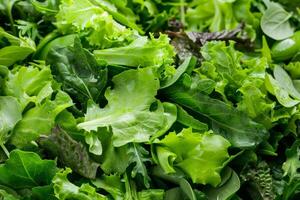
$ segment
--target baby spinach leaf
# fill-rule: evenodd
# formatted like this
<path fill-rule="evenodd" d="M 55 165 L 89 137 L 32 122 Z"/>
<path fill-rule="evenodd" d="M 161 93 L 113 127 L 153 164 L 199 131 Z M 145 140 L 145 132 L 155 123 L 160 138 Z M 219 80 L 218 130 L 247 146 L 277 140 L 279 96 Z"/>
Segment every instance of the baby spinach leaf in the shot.
<path fill-rule="evenodd" d="M 277 40 L 281 40 L 289 37 L 293 35 L 294 31 L 294 30 L 290 23 L 289 22 L 290 17 L 291 18 L 292 14 L 285 11 L 283 7 L 279 4 L 274 2 L 270 2 L 269 0 L 265 0 L 267 8 L 261 19 L 261 27 L 263 31 L 265 34 L 273 39 Z"/>
<path fill-rule="evenodd" d="M 73 46 L 65 47 L 55 48 L 49 53 L 47 57 L 47 61 L 51 66 L 52 72 L 55 76 L 55 79 L 63 84 L 62 89 L 71 95 L 75 99 L 76 99 L 83 104 L 86 104 L 87 100 L 90 99 L 97 103 L 102 91 L 106 84 L 107 78 L 107 70 L 100 68 L 92 54 L 82 47 L 80 40 L 76 38 Z"/>
<path fill-rule="evenodd" d="M 0 183 L 15 189 L 30 188 L 37 186 L 49 185 L 56 172 L 56 164 L 54 160 L 43 160 L 36 154 L 32 152 L 27 152 L 19 150 L 13 150 L 10 154 L 10 158 L 3 164 L 0 165 Z"/>
<path fill-rule="evenodd" d="M 275 66 L 274 70 L 274 74 L 275 80 L 271 75 L 267 75 L 265 81 L 265 85 L 267 89 L 271 94 L 275 95 L 277 99 L 280 104 L 286 107 L 292 107 L 300 103 L 300 94 L 294 86 L 293 82 L 289 76 L 286 71 L 279 66 Z"/>

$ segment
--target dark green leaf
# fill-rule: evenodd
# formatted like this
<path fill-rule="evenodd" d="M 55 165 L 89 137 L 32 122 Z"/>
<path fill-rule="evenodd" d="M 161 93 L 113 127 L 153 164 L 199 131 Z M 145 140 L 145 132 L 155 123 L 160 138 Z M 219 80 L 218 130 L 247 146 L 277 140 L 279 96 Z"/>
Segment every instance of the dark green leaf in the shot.
<path fill-rule="evenodd" d="M 51 160 L 43 160 L 36 154 L 32 152 L 27 152 L 19 150 L 15 150 L 10 153 L 10 157 L 5 163 L 0 165 L 0 183 L 13 188 L 17 189 L 30 188 L 38 186 L 42 186 L 50 184 L 52 179 L 56 172 L 56 165 L 55 161 Z"/>

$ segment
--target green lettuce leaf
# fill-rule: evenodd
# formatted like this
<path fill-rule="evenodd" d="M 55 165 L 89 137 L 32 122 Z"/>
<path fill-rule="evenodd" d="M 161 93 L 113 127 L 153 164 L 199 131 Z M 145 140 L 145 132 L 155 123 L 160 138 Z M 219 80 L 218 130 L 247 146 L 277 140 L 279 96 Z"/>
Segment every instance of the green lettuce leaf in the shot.
<path fill-rule="evenodd" d="M 0 145 L 2 145 L 6 142 L 8 138 L 8 134 L 12 131 L 14 127 L 17 123 L 19 121 L 22 119 L 22 110 L 20 105 L 16 98 L 8 96 L 0 96 Z"/>
<path fill-rule="evenodd" d="M 113 146 L 121 146 L 131 142 L 147 142 L 152 135 L 158 136 L 168 130 L 170 126 L 176 120 L 172 117 L 174 114 L 165 112 L 165 105 L 156 101 L 155 96 L 159 87 L 159 83 L 151 68 L 144 68 L 137 70 L 128 70 L 114 77 L 113 76 L 114 89 L 110 88 L 106 90 L 105 96 L 108 102 L 108 104 L 103 108 L 99 108 L 99 106 L 90 102 L 84 122 L 78 124 L 78 127 L 88 131 L 97 130 L 98 127 L 111 127 L 113 134 Z M 157 102 L 157 106 L 156 110 L 150 110 L 151 106 L 154 102 Z M 171 106 L 175 109 L 176 110 L 176 106 Z"/>
<path fill-rule="evenodd" d="M 33 41 L 31 39 L 27 38 L 18 38 L 6 32 L 0 27 L 0 65 L 2 65 L 9 66 L 14 64 L 18 61 L 22 61 L 35 51 L 35 45 Z M 2 46 L 3 41 L 8 41 L 7 45 Z M 14 1 L 9 1 L 12 2 Z"/>
<path fill-rule="evenodd" d="M 52 181 L 54 189 L 55 195 L 59 200 L 65 200 L 69 199 L 78 200 L 106 200 L 108 199 L 104 196 L 96 192 L 95 188 L 94 188 L 88 184 L 83 184 L 79 187 L 68 180 L 67 175 L 71 173 L 71 169 L 69 168 L 64 169 L 66 170 L 61 170 L 57 172 Z"/>
<path fill-rule="evenodd" d="M 10 158 L 3 164 L 0 165 L 0 183 L 15 189 L 19 189 L 30 188 L 34 187 L 39 186 L 49 185 L 56 172 L 56 162 L 53 160 L 43 160 L 36 154 L 32 152 L 27 152 L 19 150 L 13 150 L 10 154 Z"/>
<path fill-rule="evenodd" d="M 41 103 L 45 98 L 52 94 L 53 91 L 52 86 L 53 77 L 52 76 L 49 67 L 42 65 L 38 65 L 38 67 L 32 66 L 27 67 L 23 66 L 16 68 L 14 72 L 8 74 L 8 79 L 5 84 L 4 90 L 6 95 L 16 97 L 21 104 L 22 110 L 31 102 L 37 103 Z"/>
<path fill-rule="evenodd" d="M 216 32 L 224 30 L 231 30 L 237 27 L 240 22 L 245 22 L 249 25 L 256 27 L 259 22 L 258 21 L 251 11 L 251 0 L 231 0 L 227 1 L 217 0 L 193 0 L 188 5 L 185 17 L 188 30 L 194 31 L 198 31 L 202 32 L 207 29 L 211 32 Z"/>
<path fill-rule="evenodd" d="M 94 45 L 103 48 L 108 48 L 114 46 L 122 46 L 127 44 L 135 37 L 133 31 L 129 29 L 115 21 L 111 15 L 100 7 L 94 4 L 89 0 L 62 0 L 59 9 L 59 11 L 56 16 L 56 25 L 62 33 L 84 32 L 88 41 L 90 45 Z"/>
<path fill-rule="evenodd" d="M 192 132 L 192 129 L 184 129 L 178 135 L 174 132 L 170 133 L 163 139 L 155 143 L 154 146 L 158 163 L 166 172 L 172 172 L 168 169 L 172 169 L 173 173 L 178 168 L 185 172 L 187 176 L 191 178 L 194 183 L 209 184 L 216 186 L 221 182 L 220 172 L 229 156 L 227 150 L 230 144 L 226 139 L 221 136 L 212 134 L 211 132 L 206 132 L 202 134 Z"/>
<path fill-rule="evenodd" d="M 10 143 L 20 148 L 26 146 L 32 141 L 36 140 L 41 135 L 50 135 L 51 131 L 55 124 L 55 119 L 58 114 L 67 108 L 73 105 L 71 98 L 65 93 L 60 90 L 56 95 L 54 100 L 47 99 L 45 102 L 27 111 L 24 115 L 21 121 L 20 120 L 14 129 L 10 142 Z"/>
<path fill-rule="evenodd" d="M 96 50 L 93 52 L 97 60 L 100 62 L 106 61 L 110 65 L 120 65 L 132 67 L 146 67 L 151 66 L 155 67 L 168 66 L 172 65 L 173 61 L 173 57 L 175 54 L 173 48 L 169 43 L 169 39 L 167 35 L 161 34 L 159 38 L 155 38 L 152 34 L 149 40 L 147 37 L 140 37 L 135 40 L 127 46 L 107 49 L 101 50 Z"/>

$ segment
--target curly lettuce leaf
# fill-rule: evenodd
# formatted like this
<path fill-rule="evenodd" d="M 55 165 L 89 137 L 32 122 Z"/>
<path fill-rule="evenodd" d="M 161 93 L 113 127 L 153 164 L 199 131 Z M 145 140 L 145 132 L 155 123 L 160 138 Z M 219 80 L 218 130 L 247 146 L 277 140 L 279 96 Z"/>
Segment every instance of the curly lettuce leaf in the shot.
<path fill-rule="evenodd" d="M 178 135 L 174 132 L 170 133 L 163 139 L 155 143 L 154 146 L 158 163 L 166 172 L 176 172 L 176 168 L 178 168 L 185 172 L 187 176 L 191 178 L 194 183 L 209 184 L 216 186 L 221 182 L 220 172 L 229 156 L 227 150 L 230 144 L 226 139 L 221 136 L 212 134 L 211 132 L 206 132 L 202 134 L 192 132 L 192 129 L 183 129 Z"/>
<path fill-rule="evenodd" d="M 52 85 L 53 77 L 52 77 L 50 68 L 46 66 L 42 65 L 37 65 L 40 67 L 30 66 L 27 67 L 23 66 L 17 68 L 8 75 L 8 79 L 5 84 L 4 91 L 6 95 L 11 96 L 17 98 L 21 105 L 22 109 L 23 109 L 31 102 L 37 103 L 41 103 L 43 99 L 44 99 L 53 93 Z"/>
<path fill-rule="evenodd" d="M 173 108 L 171 113 L 168 113 L 168 106 L 159 102 L 154 98 L 159 88 L 159 82 L 152 69 L 153 68 L 144 68 L 142 69 L 125 71 L 113 78 L 114 88 L 108 88 L 105 93 L 108 104 L 103 108 L 99 108 L 99 106 L 90 102 L 84 122 L 78 124 L 78 127 L 89 131 L 96 130 L 100 127 L 111 127 L 113 134 L 113 145 L 118 147 L 131 142 L 147 142 L 152 135 L 158 136 L 168 130 L 169 128 L 176 119 L 172 116 L 176 115 L 176 105 L 170 106 Z M 158 107 L 154 110 L 151 110 L 151 105 L 156 102 Z"/>
<path fill-rule="evenodd" d="M 71 173 L 72 172 L 70 168 L 66 168 L 65 170 L 61 170 L 57 172 L 52 181 L 55 195 L 59 200 L 65 200 L 69 199 L 78 200 L 107 200 L 108 198 L 96 192 L 95 188 L 91 186 L 88 184 L 83 184 L 79 187 L 68 180 L 67 175 Z"/>
<path fill-rule="evenodd" d="M 85 34 L 88 41 L 90 45 L 95 46 L 102 48 L 108 48 L 114 46 L 122 46 L 127 44 L 135 37 L 136 37 L 133 31 L 129 29 L 115 21 L 111 15 L 100 7 L 94 4 L 89 0 L 62 0 L 59 7 L 59 11 L 56 16 L 56 25 L 59 30 L 63 33 L 71 33 L 75 32 L 78 33 L 82 32 Z"/>
<path fill-rule="evenodd" d="M 189 30 L 202 32 L 207 29 L 211 32 L 215 32 L 225 30 L 230 30 L 236 28 L 240 22 L 245 22 L 249 25 L 256 27 L 259 22 L 255 17 L 251 11 L 251 0 L 232 0 L 228 1 L 218 0 L 195 0 L 188 4 L 188 6 L 185 17 L 186 21 L 186 25 Z"/>
<path fill-rule="evenodd" d="M 26 58 L 35 51 L 35 47 L 36 48 L 34 43 L 31 39 L 23 37 L 18 38 L 6 32 L 0 27 L 0 65 L 10 66 L 11 65 L 15 64 L 16 62 L 24 60 Z M 8 44 L 3 45 L 7 40 Z"/>
<path fill-rule="evenodd" d="M 169 39 L 167 35 L 161 34 L 159 38 L 155 38 L 152 34 L 149 40 L 147 37 L 140 37 L 135 40 L 127 46 L 107 49 L 100 50 L 96 50 L 93 52 L 96 58 L 100 62 L 105 62 L 110 65 L 119 65 L 131 67 L 165 67 L 169 66 L 173 64 L 173 58 L 175 54 L 173 48 L 169 43 Z"/>

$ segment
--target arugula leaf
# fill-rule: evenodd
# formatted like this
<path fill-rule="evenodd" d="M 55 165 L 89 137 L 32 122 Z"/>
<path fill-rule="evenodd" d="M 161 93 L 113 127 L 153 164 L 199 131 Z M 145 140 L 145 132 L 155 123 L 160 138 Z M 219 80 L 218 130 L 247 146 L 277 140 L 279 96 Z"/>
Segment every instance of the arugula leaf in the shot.
<path fill-rule="evenodd" d="M 47 61 L 51 66 L 52 72 L 55 76 L 55 79 L 63 84 L 62 89 L 71 95 L 75 99 L 84 104 L 90 99 L 97 103 L 101 93 L 106 84 L 107 78 L 107 70 L 103 69 L 103 71 L 98 65 L 92 54 L 91 54 L 86 50 L 82 47 L 80 40 L 76 38 L 74 43 L 74 47 L 66 47 L 54 49 L 49 53 L 47 57 Z"/>
<path fill-rule="evenodd" d="M 71 199 L 78 200 L 83 200 L 81 199 L 88 200 L 106 200 L 108 199 L 104 196 L 96 192 L 95 188 L 94 188 L 88 184 L 83 184 L 79 187 L 75 185 L 68 180 L 67 175 L 72 172 L 70 168 L 66 168 L 65 170 L 61 170 L 57 172 L 52 181 L 54 189 L 55 195 L 58 199 L 63 200 Z"/>
<path fill-rule="evenodd" d="M 56 172 L 56 165 L 55 161 L 51 160 L 43 160 L 36 154 L 32 152 L 27 152 L 19 150 L 13 150 L 10 154 L 10 158 L 3 164 L 0 165 L 0 183 L 15 189 L 30 188 L 37 186 L 49 185 Z"/>
<path fill-rule="evenodd" d="M 22 112 L 21 107 L 19 103 L 16 98 L 8 96 L 0 96 L 0 145 L 3 145 L 7 140 L 9 136 L 9 132 L 12 131 L 15 126 L 22 118 Z"/>
<path fill-rule="evenodd" d="M 292 14 L 285 11 L 283 7 L 279 4 L 274 2 L 270 2 L 269 0 L 264 0 L 265 5 L 266 3 L 267 9 L 264 13 L 261 19 L 261 27 L 263 31 L 265 34 L 273 39 L 278 40 L 282 40 L 289 37 L 293 35 L 294 31 L 293 27 L 290 25 L 289 20 L 291 18 Z"/>
<path fill-rule="evenodd" d="M 69 167 L 76 172 L 82 176 L 93 180 L 96 176 L 97 169 L 100 165 L 91 160 L 85 147 L 81 143 L 76 141 L 69 136 L 67 132 L 65 132 L 62 128 L 57 127 L 52 130 L 52 134 L 47 137 L 43 137 L 38 140 L 39 144 L 48 151 L 53 153 L 54 155 L 58 157 L 59 162 L 65 166 Z"/>
<path fill-rule="evenodd" d="M 290 148 L 285 151 L 287 159 L 286 160 L 283 164 L 282 167 L 284 171 L 284 176 L 288 176 L 288 181 L 284 188 L 283 193 L 283 199 L 285 200 L 292 199 L 294 195 L 299 194 L 300 192 L 300 183 L 299 185 L 300 175 L 298 171 L 300 167 L 300 162 L 299 158 L 300 154 L 300 150 L 299 145 L 300 147 L 300 141 L 296 140 Z"/>
<path fill-rule="evenodd" d="M 10 143 L 20 148 L 21 148 L 27 145 L 32 141 L 38 139 L 40 135 L 48 135 L 51 133 L 51 129 L 54 127 L 55 121 L 56 116 L 65 109 L 73 105 L 71 98 L 65 93 L 60 90 L 56 95 L 55 99 L 52 101 L 48 99 L 42 104 L 35 107 L 27 111 L 24 115 L 22 119 L 16 126 L 13 131 L 12 136 L 10 140 Z"/>
<path fill-rule="evenodd" d="M 129 157 L 129 161 L 130 163 L 134 163 L 134 167 L 131 173 L 132 178 L 136 177 L 137 174 L 141 174 L 143 178 L 144 183 L 147 188 L 151 187 L 150 186 L 149 181 L 150 183 L 150 178 L 148 175 L 147 169 L 144 163 L 145 162 L 151 162 L 150 158 L 147 156 L 149 156 L 149 152 L 140 145 L 134 143 L 129 145 L 127 153 L 128 153 Z"/>
<path fill-rule="evenodd" d="M 168 134 L 164 139 L 157 141 L 154 145 L 156 152 L 156 159 L 163 169 L 168 168 L 172 168 L 175 173 L 175 169 L 178 168 L 182 170 L 191 178 L 194 183 L 209 184 L 216 186 L 221 182 L 221 178 L 219 173 L 223 167 L 224 163 L 229 157 L 226 149 L 231 145 L 226 139 L 221 136 L 212 134 L 211 132 L 207 132 L 202 134 L 197 133 L 193 133 L 191 129 L 185 129 L 176 135 L 174 132 Z"/>
<path fill-rule="evenodd" d="M 156 135 L 167 131 L 170 125 L 175 121 L 172 117 L 172 114 L 168 115 L 164 114 L 164 105 L 157 101 L 154 96 L 155 96 L 159 87 L 159 83 L 151 68 L 143 68 L 145 69 L 133 70 L 129 70 L 121 73 L 113 78 L 114 89 L 107 89 L 105 95 L 108 102 L 105 108 L 100 108 L 92 102 L 89 103 L 87 113 L 85 117 L 85 122 L 78 124 L 78 127 L 88 131 L 97 130 L 98 127 L 106 127 L 110 126 L 112 128 L 113 136 L 113 145 L 117 147 L 132 142 L 147 142 L 152 135 Z M 157 109 L 153 111 L 149 110 L 153 102 L 157 102 Z"/>
<path fill-rule="evenodd" d="M 189 3 L 187 9 L 185 17 L 188 30 L 193 31 L 197 31 L 202 32 L 207 29 L 211 32 L 216 32 L 224 30 L 231 30 L 237 27 L 240 22 L 248 22 L 246 23 L 255 27 L 258 20 L 257 20 L 255 16 L 251 11 L 251 0 L 241 0 L 237 1 L 233 0 L 229 1 L 224 1 L 218 0 L 214 1 L 198 0 L 194 0 Z"/>

